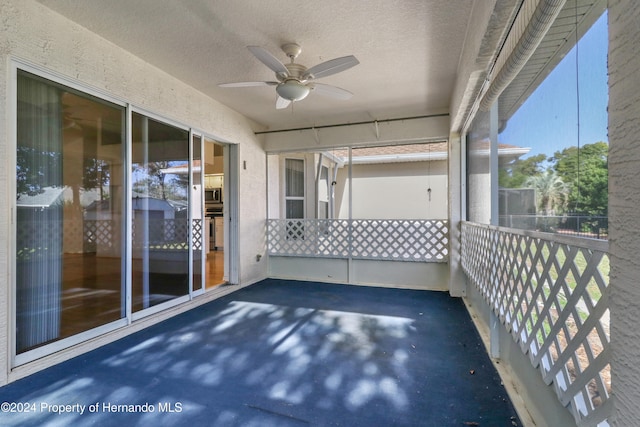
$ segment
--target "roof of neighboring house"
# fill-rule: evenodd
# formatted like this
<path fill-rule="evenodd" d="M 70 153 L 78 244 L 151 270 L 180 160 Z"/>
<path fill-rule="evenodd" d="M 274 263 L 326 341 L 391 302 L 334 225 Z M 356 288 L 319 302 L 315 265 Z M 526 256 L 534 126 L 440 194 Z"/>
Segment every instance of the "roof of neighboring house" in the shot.
<path fill-rule="evenodd" d="M 358 164 L 389 163 L 437 160 L 443 160 L 447 159 L 447 142 L 439 142 L 435 143 L 408 144 L 402 145 L 378 146 L 352 149 L 352 164 Z M 349 163 L 349 156 L 348 149 L 342 149 L 338 150 L 332 150 L 331 154 L 341 159 L 344 164 Z"/>
<path fill-rule="evenodd" d="M 16 203 L 16 207 L 44 208 L 49 207 L 55 204 L 62 204 L 62 195 L 66 187 L 43 187 L 40 192 L 31 195 L 27 194 L 21 193 Z"/>
<path fill-rule="evenodd" d="M 164 207 L 172 209 L 178 211 L 186 209 L 188 206 L 188 201 L 184 200 L 177 200 L 163 199 L 156 197 L 137 192 L 133 192 L 132 195 L 133 209 L 136 210 L 140 209 L 146 210 L 148 209 L 147 205 L 143 205 L 142 209 L 138 204 L 142 201 L 146 200 L 146 203 L 152 202 L 157 207 L 164 205 Z"/>
<path fill-rule="evenodd" d="M 385 155 L 397 155 L 423 153 L 447 153 L 447 142 L 438 142 L 436 143 L 411 144 L 358 148 L 354 148 L 352 151 L 352 157 L 376 156 Z M 344 158 L 348 157 L 348 152 L 347 148 L 342 150 L 336 150 L 333 154 Z"/>
<path fill-rule="evenodd" d="M 498 150 L 499 164 L 503 165 L 515 160 L 529 152 L 532 149 L 528 147 L 521 147 L 508 144 L 498 143 Z M 481 140 L 468 144 L 469 152 L 472 156 L 477 158 L 479 157 L 488 158 L 490 154 L 490 142 L 487 140 Z"/>
<path fill-rule="evenodd" d="M 498 152 L 499 154 L 503 153 L 518 152 L 525 154 L 529 152 L 530 148 L 526 147 L 522 147 L 510 144 L 498 143 Z M 470 151 L 474 152 L 479 151 L 479 152 L 486 151 L 488 152 L 490 148 L 490 141 L 486 140 L 482 140 L 480 141 L 473 142 L 468 145 L 470 150 Z"/>
<path fill-rule="evenodd" d="M 356 148 L 352 149 L 352 160 L 353 164 L 366 164 L 383 163 L 446 160 L 448 156 L 448 142 L 437 142 L 435 143 L 429 143 L 383 146 Z M 529 152 L 531 148 L 525 148 L 513 145 L 498 143 L 498 155 L 501 157 L 511 157 L 516 158 Z M 471 145 L 470 150 L 480 156 L 489 155 L 490 141 L 480 141 Z M 341 159 L 345 164 L 349 162 L 348 148 L 339 150 L 332 150 L 331 154 Z"/>
<path fill-rule="evenodd" d="M 176 164 L 161 170 L 162 173 L 167 174 L 188 174 L 189 162 L 183 162 L 185 163 Z M 193 167 L 192 169 L 194 173 L 200 172 L 201 166 L 201 160 L 193 160 Z"/>

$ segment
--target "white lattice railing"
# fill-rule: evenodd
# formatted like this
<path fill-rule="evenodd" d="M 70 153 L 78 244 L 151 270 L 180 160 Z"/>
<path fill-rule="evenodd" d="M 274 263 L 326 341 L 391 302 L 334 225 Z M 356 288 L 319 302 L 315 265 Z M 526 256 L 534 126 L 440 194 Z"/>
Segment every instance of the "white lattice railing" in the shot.
<path fill-rule="evenodd" d="M 334 219 L 286 219 L 282 220 L 270 219 L 267 224 L 268 250 L 270 255 L 287 256 L 303 256 L 410 261 L 447 262 L 448 258 L 448 245 L 449 233 L 447 220 L 412 220 L 390 219 L 378 220 L 366 219 L 356 220 Z"/>
<path fill-rule="evenodd" d="M 133 233 L 132 241 L 134 249 L 139 249 L 151 247 L 156 250 L 186 250 L 188 242 L 188 219 L 167 219 L 151 220 L 144 222 L 134 220 L 132 229 Z M 76 226 L 75 222 L 65 222 L 65 234 L 72 234 L 76 240 L 83 241 L 93 250 L 98 246 L 111 248 L 120 244 L 120 236 L 118 226 L 113 220 L 83 220 L 83 230 Z M 192 239 L 193 245 L 192 249 L 197 250 L 201 248 L 203 233 L 203 221 L 199 219 L 192 219 Z M 147 243 L 139 236 L 141 227 L 146 228 L 148 234 Z"/>
<path fill-rule="evenodd" d="M 611 411 L 610 388 L 609 304 L 607 288 L 609 281 L 608 242 L 468 223 L 463 223 L 461 255 L 463 269 L 534 366 L 539 369 L 546 384 L 552 384 L 562 404 L 570 410 L 579 426 L 608 426 L 607 419 Z"/>

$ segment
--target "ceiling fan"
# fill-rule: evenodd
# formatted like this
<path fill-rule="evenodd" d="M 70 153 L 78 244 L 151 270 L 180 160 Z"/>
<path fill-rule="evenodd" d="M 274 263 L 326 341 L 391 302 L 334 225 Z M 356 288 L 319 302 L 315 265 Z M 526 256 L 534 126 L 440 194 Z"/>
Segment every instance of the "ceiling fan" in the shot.
<path fill-rule="evenodd" d="M 350 98 L 353 94 L 347 90 L 334 86 L 315 82 L 316 79 L 329 76 L 346 70 L 360 63 L 353 55 L 333 59 L 316 65 L 308 69 L 304 66 L 294 62 L 302 50 L 298 43 L 283 44 L 282 49 L 291 62 L 286 65 L 265 49 L 258 46 L 248 46 L 248 48 L 258 60 L 275 72 L 276 81 L 262 81 L 227 83 L 218 84 L 222 87 L 238 87 L 275 86 L 277 94 L 276 109 L 283 109 L 289 106 L 291 102 L 303 100 L 312 91 L 331 97 L 345 100 Z"/>

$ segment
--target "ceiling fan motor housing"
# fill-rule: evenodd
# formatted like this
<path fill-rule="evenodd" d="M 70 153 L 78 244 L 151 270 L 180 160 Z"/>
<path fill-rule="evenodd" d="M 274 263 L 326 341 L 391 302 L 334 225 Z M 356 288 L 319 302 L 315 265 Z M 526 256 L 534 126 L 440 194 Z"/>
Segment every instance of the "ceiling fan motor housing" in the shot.
<path fill-rule="evenodd" d="M 302 50 L 301 46 L 295 43 L 286 43 L 281 46 L 282 49 L 285 53 L 292 61 L 299 56 Z"/>

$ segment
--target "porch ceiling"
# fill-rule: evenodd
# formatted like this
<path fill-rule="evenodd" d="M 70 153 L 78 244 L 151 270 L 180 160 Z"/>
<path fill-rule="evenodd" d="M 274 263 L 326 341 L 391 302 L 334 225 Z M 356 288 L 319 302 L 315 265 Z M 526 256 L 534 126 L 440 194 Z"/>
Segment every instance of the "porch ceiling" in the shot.
<path fill-rule="evenodd" d="M 210 0 L 179 0 L 159 3 L 155 0 L 83 0 L 37 0 L 41 3 L 129 51 L 269 129 L 282 129 L 422 115 L 448 111 L 467 26 L 474 2 L 442 0 L 376 0 L 353 2 L 330 0 L 319 2 L 303 2 L 290 0 L 236 1 Z M 326 60 L 353 54 L 361 62 L 355 68 L 320 80 L 352 91 L 355 95 L 349 101 L 333 100 L 313 93 L 306 99 L 285 110 L 276 110 L 274 87 L 218 88 L 219 83 L 228 82 L 273 80 L 274 74 L 247 50 L 248 45 L 260 45 L 286 63 L 286 58 L 279 46 L 289 41 L 302 45 L 302 52 L 296 61 L 309 67 Z"/>

